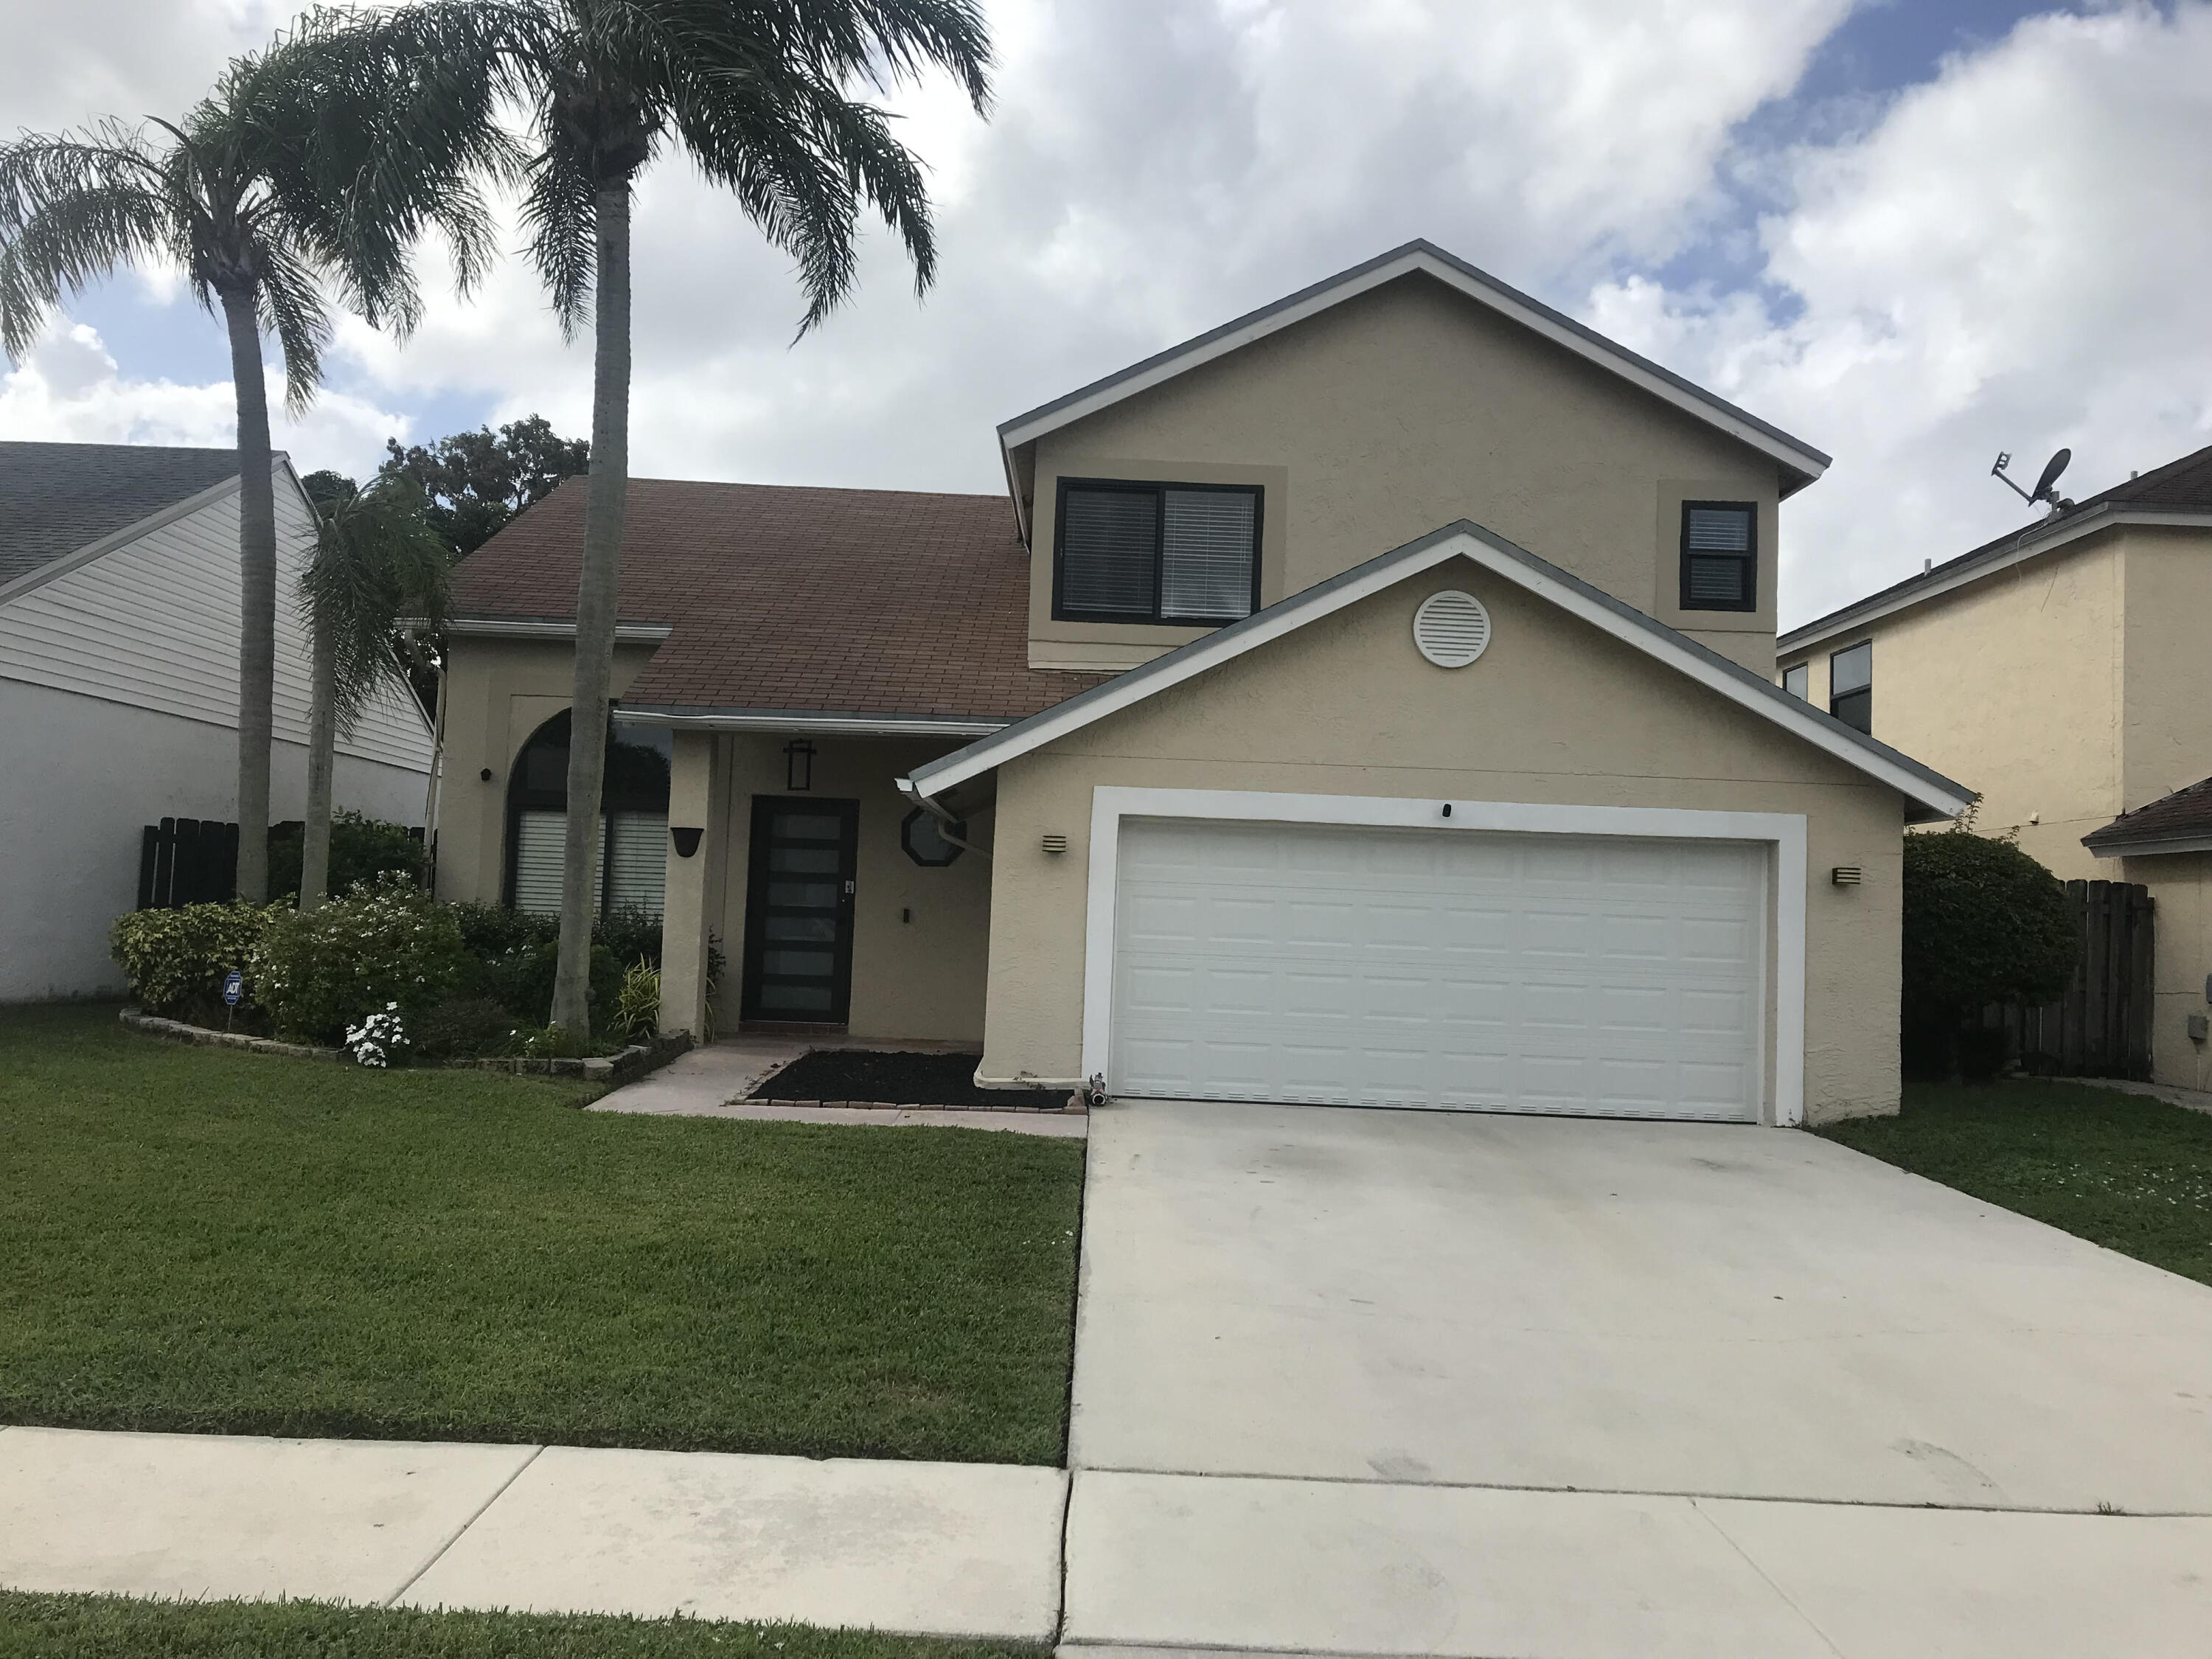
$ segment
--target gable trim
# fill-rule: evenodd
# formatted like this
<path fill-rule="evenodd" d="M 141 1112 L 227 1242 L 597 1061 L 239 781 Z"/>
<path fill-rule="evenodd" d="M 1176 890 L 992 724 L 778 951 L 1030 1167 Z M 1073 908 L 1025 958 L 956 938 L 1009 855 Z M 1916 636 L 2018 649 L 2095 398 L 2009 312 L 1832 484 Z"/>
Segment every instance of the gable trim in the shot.
<path fill-rule="evenodd" d="M 241 478 L 235 475 L 194 493 L 0 586 L 0 605 L 6 604 L 88 565 L 107 555 L 238 491 Z M 280 453 L 276 459 L 289 472 L 289 464 Z"/>
<path fill-rule="evenodd" d="M 1915 822 L 1954 817 L 1972 803 L 1972 791 L 1856 731 L 1662 623 L 1481 527 L 1463 520 L 1350 570 L 915 770 L 898 786 L 913 799 L 931 798 L 1430 568 L 1463 557 L 1561 609 L 1897 791 L 1917 808 Z"/>
<path fill-rule="evenodd" d="M 2087 510 L 2057 525 L 2028 526 L 2009 547 L 1995 550 L 1951 569 L 1938 568 L 1844 607 L 1782 635 L 1778 641 L 1778 657 L 1812 651 L 1836 638 L 1863 629 L 1881 620 L 2105 530 L 2131 526 L 2151 527 L 2212 528 L 2212 514 L 2185 509 L 2134 508 L 2108 505 Z"/>
<path fill-rule="evenodd" d="M 1408 274 L 1422 273 L 1763 453 L 1784 468 L 1784 498 L 1822 476 L 1832 458 L 1427 241 L 1418 239 L 1001 423 L 998 430 L 1010 483 L 1015 477 L 1014 449 Z"/>

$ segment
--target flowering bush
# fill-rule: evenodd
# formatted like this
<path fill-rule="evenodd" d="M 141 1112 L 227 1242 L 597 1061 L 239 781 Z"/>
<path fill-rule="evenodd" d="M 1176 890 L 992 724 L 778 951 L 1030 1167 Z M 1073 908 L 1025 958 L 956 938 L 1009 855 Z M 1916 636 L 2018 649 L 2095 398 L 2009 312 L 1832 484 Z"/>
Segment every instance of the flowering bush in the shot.
<path fill-rule="evenodd" d="M 447 1000 L 470 978 L 473 966 L 451 908 L 438 904 L 402 872 L 386 872 L 345 898 L 334 900 L 309 913 L 278 914 L 272 921 L 250 969 L 260 1001 L 280 1030 L 331 1042 L 374 1012 L 416 1010 Z"/>
<path fill-rule="evenodd" d="M 359 1066 L 389 1068 L 410 1044 L 396 1002 L 388 1004 L 383 1012 L 368 1014 L 359 1024 L 347 1027 L 344 1042 Z"/>
<path fill-rule="evenodd" d="M 220 995 L 224 977 L 233 969 L 249 969 L 241 1012 L 249 1012 L 258 1000 L 257 981 L 248 965 L 274 920 L 289 908 L 280 905 L 265 909 L 243 903 L 211 903 L 135 912 L 118 918 L 111 930 L 111 954 L 127 976 L 134 994 L 149 1012 L 167 1017 L 219 1021 L 225 1009 Z"/>

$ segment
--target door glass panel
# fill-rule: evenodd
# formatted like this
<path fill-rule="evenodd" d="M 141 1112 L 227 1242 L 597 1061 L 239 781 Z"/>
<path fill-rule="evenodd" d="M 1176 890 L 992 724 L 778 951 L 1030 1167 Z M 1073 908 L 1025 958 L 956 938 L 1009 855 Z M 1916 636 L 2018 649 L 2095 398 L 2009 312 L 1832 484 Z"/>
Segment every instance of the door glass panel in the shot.
<path fill-rule="evenodd" d="M 787 1012 L 827 1013 L 834 1006 L 831 988 L 825 985 L 811 986 L 785 981 L 763 982 L 758 990 L 758 1004 L 763 1010 Z"/>
<path fill-rule="evenodd" d="M 836 936 L 836 921 L 833 916 L 817 916 L 778 914 L 765 917 L 763 931 L 764 939 L 773 942 L 835 943 Z"/>
<path fill-rule="evenodd" d="M 800 977 L 828 977 L 835 972 L 835 951 L 782 949 L 769 949 L 763 952 L 763 970 L 771 975 Z"/>
<path fill-rule="evenodd" d="M 833 848 L 791 847 L 779 846 L 770 849 L 769 867 L 772 872 L 783 873 L 835 875 L 839 868 L 840 853 Z"/>
<path fill-rule="evenodd" d="M 841 839 L 841 820 L 834 816 L 793 813 L 778 813 L 774 819 L 773 836 L 777 842 L 793 840 L 836 842 Z"/>
<path fill-rule="evenodd" d="M 788 907 L 809 909 L 824 909 L 835 907 L 837 896 L 836 883 L 774 882 L 769 886 L 769 903 L 773 907 Z"/>

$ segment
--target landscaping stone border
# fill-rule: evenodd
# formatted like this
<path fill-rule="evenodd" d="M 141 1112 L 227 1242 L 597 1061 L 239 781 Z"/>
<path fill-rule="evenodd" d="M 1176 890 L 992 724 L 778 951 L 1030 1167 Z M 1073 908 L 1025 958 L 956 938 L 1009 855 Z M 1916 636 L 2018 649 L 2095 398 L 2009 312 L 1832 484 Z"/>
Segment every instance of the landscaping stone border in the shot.
<path fill-rule="evenodd" d="M 443 1069 L 474 1069 L 520 1074 L 572 1076 L 615 1086 L 634 1081 L 665 1066 L 694 1046 L 689 1033 L 676 1033 L 628 1047 L 612 1055 L 575 1058 L 526 1056 L 453 1060 L 441 1063 Z M 139 1009 L 125 1007 L 119 1020 L 128 1029 L 147 1035 L 195 1044 L 229 1048 L 295 1058 L 339 1061 L 351 1059 L 346 1049 L 295 1043 L 207 1028 L 146 1014 Z"/>

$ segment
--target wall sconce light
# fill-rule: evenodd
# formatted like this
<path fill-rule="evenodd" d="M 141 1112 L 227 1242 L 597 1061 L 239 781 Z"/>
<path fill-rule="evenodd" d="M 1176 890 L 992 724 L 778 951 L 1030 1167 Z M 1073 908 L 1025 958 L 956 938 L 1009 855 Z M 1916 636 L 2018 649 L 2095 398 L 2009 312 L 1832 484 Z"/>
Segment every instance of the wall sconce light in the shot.
<path fill-rule="evenodd" d="M 492 770 L 489 766 L 480 769 L 480 781 L 489 782 L 492 781 L 494 775 Z"/>
<path fill-rule="evenodd" d="M 1060 854 L 1067 852 L 1068 840 L 1065 834 L 1049 833 L 1042 836 L 1041 843 L 1042 850 L 1048 854 Z"/>
<path fill-rule="evenodd" d="M 1856 866 L 1838 866 L 1832 869 L 1832 880 L 1834 885 L 1849 886 L 1860 884 L 1863 880 L 1863 867 Z"/>
<path fill-rule="evenodd" d="M 703 831 L 702 828 L 687 826 L 682 827 L 672 826 L 670 832 L 674 848 L 679 858 L 689 859 L 696 855 Z"/>
<path fill-rule="evenodd" d="M 790 793 L 810 791 L 812 761 L 818 751 L 810 739 L 798 738 L 787 744 L 784 750 L 787 760 L 787 788 Z"/>

